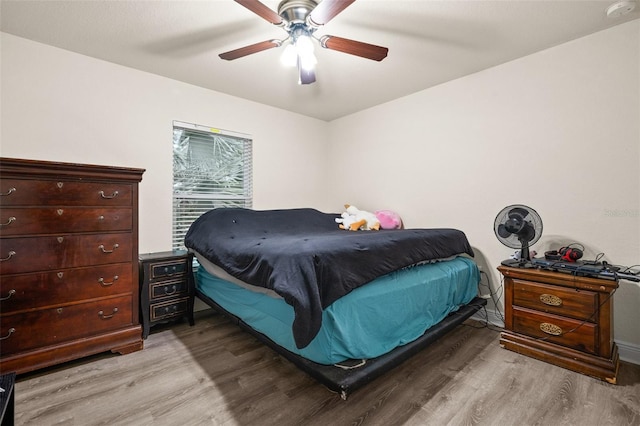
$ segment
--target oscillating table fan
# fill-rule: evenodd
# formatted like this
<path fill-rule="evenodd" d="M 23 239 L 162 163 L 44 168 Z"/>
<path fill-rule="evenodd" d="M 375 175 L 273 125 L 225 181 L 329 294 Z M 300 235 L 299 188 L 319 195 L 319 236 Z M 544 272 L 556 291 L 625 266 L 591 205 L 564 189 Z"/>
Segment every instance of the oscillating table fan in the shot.
<path fill-rule="evenodd" d="M 519 259 L 511 259 L 503 261 L 502 264 L 506 266 L 523 266 L 530 261 L 529 247 L 536 243 L 542 235 L 543 224 L 539 215 L 535 210 L 528 206 L 515 204 L 508 206 L 501 210 L 495 218 L 494 227 L 494 231 L 499 241 L 508 247 L 521 250 Z"/>

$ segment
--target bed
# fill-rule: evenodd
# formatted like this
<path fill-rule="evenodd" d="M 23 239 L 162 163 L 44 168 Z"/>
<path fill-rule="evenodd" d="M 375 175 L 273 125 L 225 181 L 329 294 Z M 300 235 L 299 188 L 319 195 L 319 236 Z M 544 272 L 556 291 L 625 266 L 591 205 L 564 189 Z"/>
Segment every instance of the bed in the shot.
<path fill-rule="evenodd" d="M 194 253 L 200 264 L 196 274 L 196 293 L 201 300 L 228 316 L 256 337 L 345 399 L 352 392 L 402 362 L 452 329 L 479 310 L 487 302 L 476 297 L 480 271 L 472 260 L 473 252 L 464 233 L 455 229 L 412 229 L 351 232 L 340 230 L 334 220 L 340 215 L 309 209 L 267 210 L 261 211 L 236 208 L 222 208 L 208 211 L 192 224 L 185 238 L 185 246 Z"/>

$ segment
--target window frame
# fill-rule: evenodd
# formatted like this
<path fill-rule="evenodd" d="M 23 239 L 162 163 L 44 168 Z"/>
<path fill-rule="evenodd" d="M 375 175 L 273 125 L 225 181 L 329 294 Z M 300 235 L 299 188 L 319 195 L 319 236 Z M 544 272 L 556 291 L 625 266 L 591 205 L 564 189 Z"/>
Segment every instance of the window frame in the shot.
<path fill-rule="evenodd" d="M 173 121 L 172 132 L 172 250 L 185 250 L 184 243 L 184 237 L 191 223 L 201 215 L 212 208 L 225 207 L 235 207 L 252 208 L 253 202 L 253 140 L 250 135 L 226 130 L 178 121 Z M 242 144 L 237 150 L 242 159 L 235 158 L 235 171 L 232 177 L 236 183 L 228 188 L 215 179 L 200 179 L 203 175 L 203 164 L 207 170 L 216 171 L 224 168 L 218 168 L 214 156 L 214 149 L 219 149 L 221 145 L 233 145 L 238 143 Z M 193 146 L 185 148 L 189 151 L 186 156 L 191 157 L 192 151 L 198 151 L 198 155 L 188 159 L 193 162 L 189 166 L 200 163 L 201 167 L 178 168 L 177 164 L 180 159 L 183 163 L 185 158 L 177 156 L 177 149 L 185 147 L 177 146 L 177 142 L 184 144 L 184 136 L 186 131 L 188 138 L 194 137 Z M 206 146 L 206 138 L 211 138 L 212 156 L 202 160 L 202 151 Z M 191 189 L 187 191 L 176 189 L 183 188 L 190 185 Z M 241 187 L 236 184 L 240 175 Z M 177 132 L 183 132 L 177 140 Z M 231 162 L 223 163 L 223 166 L 229 166 Z M 190 168 L 197 171 L 188 174 Z M 180 179 L 176 178 L 178 173 L 182 175 Z M 191 141 L 185 143 L 192 145 Z M 232 155 L 236 153 L 229 151 Z"/>

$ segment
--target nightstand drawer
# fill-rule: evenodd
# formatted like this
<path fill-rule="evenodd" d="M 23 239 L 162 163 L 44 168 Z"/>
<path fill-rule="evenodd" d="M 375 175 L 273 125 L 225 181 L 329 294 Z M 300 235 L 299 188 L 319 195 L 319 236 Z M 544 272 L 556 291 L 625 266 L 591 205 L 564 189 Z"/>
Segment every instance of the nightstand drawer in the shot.
<path fill-rule="evenodd" d="M 188 298 L 186 297 L 184 298 L 164 303 L 154 304 L 150 305 L 151 317 L 151 321 L 159 320 L 176 316 L 181 316 L 187 313 Z"/>
<path fill-rule="evenodd" d="M 567 347 L 594 354 L 598 352 L 597 341 L 597 325 L 590 323 L 563 317 L 557 315 L 544 313 L 525 308 L 513 307 L 513 331 L 522 334 L 536 338 L 544 338 L 545 341 L 552 342 Z"/>
<path fill-rule="evenodd" d="M 183 275 L 187 272 L 188 268 L 187 264 L 186 259 L 183 259 L 179 261 L 171 261 L 167 262 L 155 263 L 151 264 L 151 273 L 150 280 L 154 280 L 179 276 Z"/>
<path fill-rule="evenodd" d="M 149 285 L 149 296 L 151 300 L 158 299 L 170 296 L 176 296 L 176 297 L 188 295 L 188 283 L 184 280 L 175 280 L 173 281 L 165 281 L 152 284 Z"/>
<path fill-rule="evenodd" d="M 596 315 L 596 311 L 598 307 L 598 294 L 592 291 L 577 289 L 570 289 L 563 287 L 549 285 L 523 280 L 513 279 L 513 301 L 514 305 L 525 307 L 536 310 L 588 321 L 595 322 Z"/>

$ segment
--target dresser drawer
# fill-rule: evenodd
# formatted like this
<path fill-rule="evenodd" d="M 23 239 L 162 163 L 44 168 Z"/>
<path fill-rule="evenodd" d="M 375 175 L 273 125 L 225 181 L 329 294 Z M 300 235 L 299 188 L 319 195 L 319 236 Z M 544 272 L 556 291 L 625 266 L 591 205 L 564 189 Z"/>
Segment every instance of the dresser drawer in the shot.
<path fill-rule="evenodd" d="M 149 267 L 151 272 L 150 277 L 150 281 L 180 276 L 184 276 L 184 275 L 188 269 L 187 261 L 186 259 L 182 259 L 178 261 L 167 261 L 163 262 L 151 263 Z"/>
<path fill-rule="evenodd" d="M 0 329 L 1 346 L 3 356 L 87 336 L 120 328 L 133 324 L 132 303 L 132 296 L 121 296 L 76 304 L 66 305 L 10 315 L 2 315 Z"/>
<path fill-rule="evenodd" d="M 164 298 L 170 296 L 178 297 L 179 296 L 188 296 L 188 285 L 186 280 L 173 280 L 171 281 L 165 281 L 154 283 L 149 285 L 149 297 L 151 301 L 158 299 Z"/>
<path fill-rule="evenodd" d="M 155 321 L 172 317 L 176 316 L 180 316 L 184 315 L 187 311 L 187 305 L 188 299 L 186 296 L 185 298 L 168 302 L 162 303 L 151 304 L 150 306 L 151 316 L 150 320 Z"/>
<path fill-rule="evenodd" d="M 132 208 L 93 208 L 71 207 L 49 207 L 47 208 L 3 208 L 0 212 L 0 236 L 11 236 L 31 234 L 47 234 L 71 232 L 129 231 L 132 227 Z"/>
<path fill-rule="evenodd" d="M 40 206 L 44 205 L 53 206 L 59 205 L 64 206 L 132 206 L 132 185 L 95 182 L 82 182 L 51 180 L 3 179 L 0 183 L 0 203 L 2 207 L 19 206 Z"/>
<path fill-rule="evenodd" d="M 57 305 L 67 302 L 78 301 L 103 297 L 126 293 L 132 293 L 134 289 L 132 279 L 132 263 L 115 264 L 73 269 L 62 269 L 57 271 L 3 276 L 0 282 L 0 312 L 6 314 L 29 309 L 36 309 L 48 306 Z"/>
<path fill-rule="evenodd" d="M 518 333 L 537 338 L 544 338 L 546 341 L 593 354 L 598 353 L 597 340 L 597 325 L 590 323 L 524 308 L 513 307 L 513 331 Z"/>
<path fill-rule="evenodd" d="M 131 233 L 69 235 L 38 237 L 3 238 L 0 244 L 0 275 L 13 274 L 70 268 L 94 265 L 131 262 L 133 238 Z"/>
<path fill-rule="evenodd" d="M 598 293 L 586 290 L 579 290 L 522 280 L 513 279 L 513 301 L 514 305 L 525 307 L 532 309 L 556 314 L 582 320 L 589 320 L 594 323 L 596 316 L 595 314 L 598 307 Z"/>

